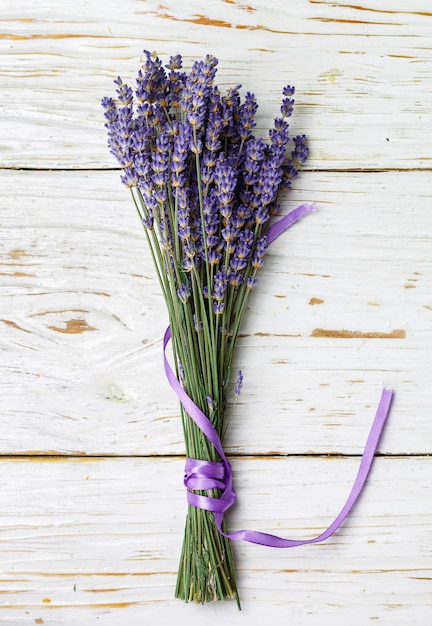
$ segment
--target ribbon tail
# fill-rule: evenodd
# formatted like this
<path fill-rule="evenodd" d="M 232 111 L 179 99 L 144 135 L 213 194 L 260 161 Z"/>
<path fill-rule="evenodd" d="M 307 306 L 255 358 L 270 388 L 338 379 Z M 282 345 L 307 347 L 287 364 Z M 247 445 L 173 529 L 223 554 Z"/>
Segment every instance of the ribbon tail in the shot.
<path fill-rule="evenodd" d="M 246 541 L 270 547 L 286 548 L 324 541 L 338 529 L 352 509 L 361 493 L 370 470 L 379 441 L 383 429 L 389 412 L 393 395 L 393 390 L 383 389 L 377 412 L 368 437 L 356 478 L 346 502 L 338 515 L 326 530 L 316 537 L 311 539 L 287 539 L 271 534 L 253 530 L 240 530 L 230 534 L 222 532 L 222 522 L 225 511 L 234 503 L 236 498 L 232 483 L 232 472 L 217 431 L 206 416 L 193 401 L 180 384 L 169 364 L 166 354 L 166 348 L 171 338 L 171 331 L 169 325 L 165 333 L 163 343 L 163 353 L 165 373 L 170 385 L 178 397 L 186 412 L 215 448 L 221 459 L 221 464 L 224 468 L 224 488 L 219 499 L 196 494 L 192 490 L 188 490 L 188 501 L 190 505 L 213 511 L 217 527 L 220 533 L 229 539 Z M 299 219 L 315 210 L 316 204 L 303 204 L 270 226 L 267 232 L 267 244 L 269 245 Z M 220 477 L 213 474 L 214 466 L 209 474 L 194 479 L 200 481 L 204 479 L 214 481 Z M 206 462 L 202 461 L 189 459 L 191 466 L 198 465 L 201 473 L 206 466 Z M 207 470 L 212 465 L 216 465 L 207 462 Z M 201 486 L 208 483 L 199 482 Z M 191 485 L 196 483 L 192 481 Z"/>
<path fill-rule="evenodd" d="M 389 412 L 394 391 L 385 389 L 382 392 L 381 398 L 374 421 L 371 428 L 362 457 L 357 476 L 347 500 L 339 514 L 328 528 L 317 537 L 310 539 L 303 539 L 297 540 L 285 539 L 272 534 L 264 533 L 252 530 L 242 530 L 229 534 L 225 534 L 226 537 L 235 540 L 242 540 L 271 547 L 286 548 L 324 541 L 334 533 L 341 525 L 355 504 L 361 493 L 370 470 L 376 449 Z M 216 519 L 219 531 L 222 532 L 219 527 L 221 518 L 217 516 Z"/>
<path fill-rule="evenodd" d="M 219 532 L 229 539 L 240 540 L 275 548 L 287 548 L 324 541 L 334 533 L 341 525 L 357 501 L 362 491 L 369 473 L 380 438 L 389 413 L 393 394 L 392 390 L 383 389 L 378 408 L 366 443 L 357 476 L 346 502 L 338 515 L 329 527 L 317 537 L 310 539 L 287 539 L 271 534 L 253 530 L 240 530 L 233 533 L 225 533 L 221 530 L 224 513 L 235 501 L 235 493 L 232 486 L 232 473 L 230 465 L 225 455 L 218 433 L 206 416 L 196 405 L 181 386 L 170 366 L 166 354 L 166 348 L 171 336 L 170 326 L 165 333 L 163 342 L 165 371 L 169 383 L 179 398 L 187 413 L 209 440 L 218 452 L 225 469 L 225 488 L 219 500 L 188 491 L 188 501 L 191 505 L 213 511 Z M 204 462 L 196 461 L 202 465 Z"/>

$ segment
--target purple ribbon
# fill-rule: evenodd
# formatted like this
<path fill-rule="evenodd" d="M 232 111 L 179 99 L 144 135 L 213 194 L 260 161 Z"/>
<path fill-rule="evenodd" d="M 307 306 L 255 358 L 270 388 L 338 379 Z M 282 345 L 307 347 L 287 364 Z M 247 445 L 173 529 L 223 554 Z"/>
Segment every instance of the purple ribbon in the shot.
<path fill-rule="evenodd" d="M 223 533 L 222 528 L 223 514 L 235 502 L 236 498 L 232 483 L 232 472 L 230 464 L 225 455 L 219 435 L 207 417 L 191 399 L 180 384 L 170 366 L 166 354 L 166 348 L 171 338 L 171 331 L 169 326 L 165 333 L 163 343 L 163 355 L 165 372 L 170 385 L 180 400 L 186 412 L 211 443 L 219 454 L 221 461 L 215 462 L 186 458 L 184 483 L 187 488 L 187 500 L 189 505 L 214 512 L 216 524 L 220 533 L 229 539 L 246 541 L 271 547 L 286 548 L 324 541 L 338 529 L 356 502 L 363 488 L 371 467 L 375 452 L 390 409 L 393 394 L 392 390 L 383 389 L 377 412 L 369 434 L 355 481 L 347 500 L 337 517 L 323 533 L 311 539 L 293 540 L 254 530 L 242 530 L 232 533 Z M 267 232 L 268 245 L 299 219 L 315 209 L 315 205 L 304 204 L 299 207 L 270 227 Z M 205 491 L 219 488 L 222 492 L 219 498 L 198 494 L 193 491 Z"/>

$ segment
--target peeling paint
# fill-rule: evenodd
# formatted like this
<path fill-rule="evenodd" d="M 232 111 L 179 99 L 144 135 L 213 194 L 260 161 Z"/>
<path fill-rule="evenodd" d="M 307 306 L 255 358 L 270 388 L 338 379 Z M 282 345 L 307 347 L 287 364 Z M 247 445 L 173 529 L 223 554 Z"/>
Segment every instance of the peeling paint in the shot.
<path fill-rule="evenodd" d="M 382 339 L 399 338 L 406 338 L 406 331 L 402 329 L 396 329 L 388 333 L 382 332 L 367 332 L 347 330 L 330 330 L 319 328 L 317 328 L 312 331 L 311 336 L 314 337 L 343 338 L 372 338 L 370 339 L 378 338 Z"/>
<path fill-rule="evenodd" d="M 99 330 L 98 329 L 89 325 L 85 320 L 77 319 L 71 319 L 66 322 L 66 327 L 62 328 L 55 326 L 48 326 L 49 329 L 58 332 L 68 334 L 77 334 L 89 331 Z"/>
<path fill-rule="evenodd" d="M 337 18 L 317 17 L 313 17 L 311 18 L 307 18 L 314 21 L 318 21 L 326 23 L 331 23 L 354 24 L 361 24 L 374 25 L 397 26 L 403 26 L 399 23 L 389 22 L 379 22 L 364 20 L 358 20 Z"/>
<path fill-rule="evenodd" d="M 8 254 L 8 256 L 14 259 L 17 259 L 28 256 L 32 256 L 28 254 L 22 249 L 13 249 L 15 250 L 11 250 Z"/>
<path fill-rule="evenodd" d="M 331 2 L 327 2 L 322 0 L 309 0 L 310 4 L 333 6 L 331 7 L 345 8 L 362 11 L 371 12 L 390 14 L 400 14 L 417 15 L 429 17 L 432 16 L 432 12 L 416 11 L 406 11 L 383 9 L 365 7 L 360 5 L 340 4 L 335 4 Z"/>
<path fill-rule="evenodd" d="M 37 275 L 33 274 L 16 271 L 12 273 L 6 272 L 0 272 L 0 275 L 3 276 L 25 277 L 34 277 Z"/>
<path fill-rule="evenodd" d="M 82 309 L 75 308 L 73 309 L 67 309 L 53 310 L 36 313 L 30 315 L 29 317 L 36 317 L 48 315 L 52 314 L 56 314 L 74 312 L 87 313 L 90 311 Z"/>
<path fill-rule="evenodd" d="M 11 320 L 1 319 L 0 321 L 7 325 L 11 327 L 22 331 L 31 334 L 31 331 L 28 330 L 20 326 L 15 322 Z"/>

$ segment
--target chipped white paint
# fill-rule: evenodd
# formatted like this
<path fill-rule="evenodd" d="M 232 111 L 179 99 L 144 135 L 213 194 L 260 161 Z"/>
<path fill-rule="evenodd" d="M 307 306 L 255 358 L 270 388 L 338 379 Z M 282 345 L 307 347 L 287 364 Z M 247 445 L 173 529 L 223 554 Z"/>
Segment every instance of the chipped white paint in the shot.
<path fill-rule="evenodd" d="M 432 223 L 430 210 L 432 11 L 426 0 L 384 2 L 372 0 L 366 5 L 320 0 L 270 3 L 262 1 L 135 0 L 62 3 L 21 0 L 0 5 L 0 186 L 2 198 L 0 218 L 0 469 L 0 624 L 103 625 L 215 624 L 229 616 L 230 623 L 261 624 L 269 618 L 301 626 L 380 624 L 423 626 L 431 621 L 430 562 L 432 451 L 431 401 Z M 358 459 L 325 455 L 360 455 L 383 383 L 397 391 L 390 421 L 378 448 L 385 457 L 376 459 L 365 494 L 343 528 L 328 543 L 286 551 L 235 545 L 244 614 L 238 614 L 232 604 L 194 607 L 172 600 L 185 513 L 181 458 L 184 450 L 177 404 L 162 375 L 161 340 L 167 319 L 150 258 L 127 192 L 120 185 L 117 172 L 89 170 L 115 166 L 107 153 L 99 103 L 118 73 L 131 80 L 144 47 L 168 54 L 183 52 L 187 61 L 210 51 L 220 58 L 219 82 L 226 85 L 240 82 L 256 92 L 260 103 L 259 128 L 268 129 L 283 83 L 293 82 L 298 90 L 293 130 L 309 134 L 312 152 L 308 168 L 284 202 L 284 211 L 303 201 L 316 201 L 320 208 L 272 246 L 240 338 L 237 362 L 246 375 L 242 396 L 232 409 L 226 447 L 233 460 L 239 503 L 229 520 L 232 528 L 253 527 L 296 537 L 317 535 L 339 511 L 358 467 Z M 77 455 L 98 455 L 98 459 L 71 459 Z M 64 460 L 46 460 L 47 455 L 60 455 Z"/>

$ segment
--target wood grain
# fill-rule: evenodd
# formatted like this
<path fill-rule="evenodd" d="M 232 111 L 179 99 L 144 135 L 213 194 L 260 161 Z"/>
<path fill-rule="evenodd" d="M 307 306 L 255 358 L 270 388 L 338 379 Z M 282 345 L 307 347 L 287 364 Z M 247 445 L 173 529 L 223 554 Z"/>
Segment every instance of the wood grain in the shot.
<path fill-rule="evenodd" d="M 183 461 L 174 459 L 135 459 L 0 460 L 3 479 L 0 488 L 2 504 L 0 553 L 2 566 L 0 624 L 31 624 L 41 618 L 44 624 L 76 624 L 98 620 L 102 624 L 137 623 L 148 620 L 161 625 L 176 615 L 176 624 L 196 623 L 217 624 L 223 615 L 233 625 L 252 619 L 252 623 L 262 623 L 266 614 L 303 624 L 346 623 L 364 624 L 374 619 L 389 626 L 422 623 L 431 612 L 429 539 L 431 530 L 431 458 L 376 459 L 363 497 L 345 524 L 329 542 L 287 551 L 236 543 L 235 552 L 244 612 L 238 613 L 232 603 L 202 607 L 188 606 L 172 600 L 186 506 L 182 487 Z M 229 519 L 230 528 L 257 528 L 292 537 L 313 537 L 328 525 L 344 502 L 358 466 L 358 459 L 294 458 L 236 459 L 232 461 L 239 502 Z"/>
<path fill-rule="evenodd" d="M 297 107 L 292 131 L 308 133 L 312 148 L 309 168 L 342 169 L 431 168 L 432 116 L 429 105 L 432 80 L 432 22 L 428 0 L 411 1 L 409 11 L 404 0 L 394 0 L 390 10 L 376 1 L 365 6 L 340 2 L 285 2 L 271 3 L 255 0 L 250 3 L 191 0 L 186 2 L 123 0 L 120 12 L 116 0 L 89 3 L 83 0 L 67 5 L 48 0 L 36 8 L 33 0 L 21 0 L 18 5 L 5 1 L 0 8 L 0 42 L 4 51 L 0 65 L 0 86 L 3 96 L 0 103 L 0 162 L 4 167 L 73 168 L 113 167 L 115 163 L 107 151 L 100 102 L 102 96 L 113 93 L 113 80 L 118 74 L 133 83 L 143 47 L 167 55 L 183 52 L 186 63 L 211 51 L 220 59 L 219 83 L 222 87 L 239 83 L 256 93 L 260 107 L 258 119 L 260 132 L 266 132 L 279 107 L 282 87 L 287 83 L 297 85 Z"/>

